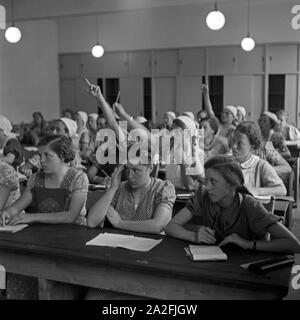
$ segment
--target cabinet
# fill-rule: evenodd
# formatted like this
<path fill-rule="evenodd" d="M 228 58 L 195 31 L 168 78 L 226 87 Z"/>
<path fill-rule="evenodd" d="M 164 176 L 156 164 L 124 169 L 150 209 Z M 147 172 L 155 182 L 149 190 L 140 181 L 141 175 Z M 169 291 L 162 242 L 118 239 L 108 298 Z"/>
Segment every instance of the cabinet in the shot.
<path fill-rule="evenodd" d="M 237 61 L 235 49 L 234 47 L 213 47 L 207 49 L 208 70 L 208 74 L 211 75 L 234 74 L 236 71 L 236 59 Z"/>
<path fill-rule="evenodd" d="M 129 52 L 128 55 L 128 66 L 129 76 L 139 76 L 150 77 L 151 75 L 151 52 L 144 51 L 142 52 Z"/>
<path fill-rule="evenodd" d="M 155 76 L 161 77 L 165 77 L 176 76 L 178 73 L 178 51 L 176 50 L 163 50 L 161 51 L 156 51 L 154 54 L 154 60 Z"/>
<path fill-rule="evenodd" d="M 138 116 L 139 115 L 143 115 L 143 80 L 144 79 L 135 77 L 136 78 L 121 78 L 120 81 L 120 101 L 121 103 L 124 107 L 127 112 L 134 117 Z"/>
<path fill-rule="evenodd" d="M 205 54 L 204 49 L 200 49 L 196 48 L 194 49 L 185 49 L 179 50 L 179 75 L 184 76 L 199 76 L 203 74 L 205 74 Z"/>
<path fill-rule="evenodd" d="M 128 75 L 128 64 L 127 53 L 125 52 L 117 52 L 113 53 L 107 53 L 100 59 L 104 59 L 102 60 L 103 70 L 103 77 L 110 78 L 114 78 L 127 77 Z"/>
<path fill-rule="evenodd" d="M 198 111 L 202 109 L 202 90 L 201 92 L 202 77 L 178 77 L 177 80 L 176 92 L 177 98 L 176 97 L 177 104 L 176 102 L 177 107 L 176 110 L 181 114 L 186 111 L 194 112 L 195 116 Z"/>
<path fill-rule="evenodd" d="M 297 70 L 297 45 L 274 45 L 270 46 L 268 51 L 269 67 L 269 73 L 277 74 L 284 73 L 295 73 Z"/>
<path fill-rule="evenodd" d="M 103 63 L 101 58 L 97 58 L 93 57 L 90 53 L 86 54 L 82 54 L 81 57 L 81 77 L 84 78 L 88 78 L 88 79 L 92 77 L 94 78 L 98 78 L 102 77 L 103 73 Z"/>
<path fill-rule="evenodd" d="M 249 52 L 244 51 L 241 47 L 236 48 L 237 64 L 237 73 L 240 74 L 259 74 L 263 72 L 264 72 L 264 48 L 261 46 L 257 46 L 253 51 Z"/>
<path fill-rule="evenodd" d="M 80 55 L 74 55 L 76 54 L 72 55 L 61 55 L 60 58 L 60 77 L 65 79 L 76 78 L 80 76 L 81 63 L 80 62 Z"/>

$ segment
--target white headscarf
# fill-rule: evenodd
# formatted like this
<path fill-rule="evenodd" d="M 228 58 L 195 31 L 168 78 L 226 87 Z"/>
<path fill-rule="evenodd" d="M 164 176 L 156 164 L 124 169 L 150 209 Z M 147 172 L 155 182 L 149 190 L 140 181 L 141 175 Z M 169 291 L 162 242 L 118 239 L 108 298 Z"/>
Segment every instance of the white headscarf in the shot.
<path fill-rule="evenodd" d="M 90 116 L 88 117 L 91 117 L 95 120 L 99 119 L 98 118 L 98 114 L 96 113 L 92 113 L 88 115 Z"/>
<path fill-rule="evenodd" d="M 79 111 L 77 112 L 79 116 L 80 116 L 84 123 L 84 126 L 85 128 L 88 120 L 88 116 L 86 112 L 82 111 Z"/>
<path fill-rule="evenodd" d="M 228 105 L 224 107 L 223 110 L 227 110 L 226 109 L 230 111 L 234 117 L 235 119 L 237 116 L 237 111 L 236 107 L 235 107 L 231 105 Z"/>
<path fill-rule="evenodd" d="M 246 111 L 245 107 L 241 106 L 237 106 L 236 109 L 242 113 L 244 120 L 246 117 Z"/>
<path fill-rule="evenodd" d="M 62 120 L 63 122 L 66 126 L 68 128 L 69 134 L 71 138 L 76 138 L 77 136 L 77 123 L 75 121 L 68 118 L 60 118 L 61 122 Z"/>
<path fill-rule="evenodd" d="M 170 111 L 169 111 L 165 113 L 167 114 L 166 115 L 170 116 L 173 120 L 176 118 L 176 114 L 174 112 Z"/>
<path fill-rule="evenodd" d="M 1 115 L 0 116 L 0 128 L 7 137 L 12 138 L 16 137 L 16 135 L 10 131 L 12 131 L 12 126 L 11 121 L 6 118 L 5 116 Z"/>
<path fill-rule="evenodd" d="M 139 123 L 142 124 L 148 121 L 147 120 L 145 117 L 141 116 L 137 116 L 135 120 Z"/>
<path fill-rule="evenodd" d="M 193 112 L 184 112 L 183 115 L 188 117 L 193 120 L 195 120 L 195 117 Z"/>

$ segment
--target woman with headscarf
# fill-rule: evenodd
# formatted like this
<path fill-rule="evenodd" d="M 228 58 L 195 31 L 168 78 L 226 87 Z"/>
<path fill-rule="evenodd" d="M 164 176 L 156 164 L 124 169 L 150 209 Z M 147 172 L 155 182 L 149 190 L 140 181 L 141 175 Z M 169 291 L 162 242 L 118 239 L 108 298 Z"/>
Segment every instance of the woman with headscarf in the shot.
<path fill-rule="evenodd" d="M 170 151 L 170 163 L 166 163 L 166 179 L 170 180 L 175 186 L 175 187 L 180 189 L 195 190 L 199 184 L 199 180 L 204 177 L 204 171 L 203 167 L 204 159 L 204 152 L 199 147 L 199 138 L 198 131 L 195 124 L 195 121 L 186 116 L 180 116 L 174 120 L 172 128 L 180 130 L 178 133 L 180 134 L 182 140 L 177 142 L 176 136 L 178 135 L 173 136 L 171 131 L 172 140 L 173 144 Z M 176 159 L 180 159 L 180 163 L 178 165 Z M 164 140 L 162 145 L 165 145 Z"/>
<path fill-rule="evenodd" d="M 78 144 L 79 146 L 80 155 L 84 157 L 84 155 L 88 148 L 89 142 L 90 139 L 88 130 L 86 126 L 88 121 L 88 116 L 86 112 L 82 111 L 78 111 L 74 116 L 74 120 L 76 121 L 77 125 Z"/>
<path fill-rule="evenodd" d="M 300 140 L 300 133 L 298 129 L 294 126 L 288 123 L 287 121 L 289 116 L 287 111 L 282 109 L 277 112 L 277 116 L 280 123 L 279 125 L 279 129 L 284 138 L 285 141 L 289 141 Z"/>
<path fill-rule="evenodd" d="M 172 128 L 173 121 L 175 120 L 176 116 L 175 112 L 169 111 L 165 113 L 164 118 L 164 126 L 167 130 L 171 130 Z"/>
<path fill-rule="evenodd" d="M 12 166 L 13 166 L 15 170 L 23 161 L 23 149 L 20 143 L 16 138 L 16 136 L 12 131 L 12 126 L 10 121 L 5 117 L 1 115 L 0 116 L 0 149 L 3 149 L 3 155 L 0 155 L 0 161 L 6 162 Z"/>
<path fill-rule="evenodd" d="M 246 121 L 246 111 L 245 107 L 239 105 L 236 107 L 237 111 L 237 123 L 239 124 L 244 121 Z"/>
<path fill-rule="evenodd" d="M 92 113 L 88 115 L 87 127 L 89 138 L 88 146 L 84 152 L 82 150 L 81 155 L 82 159 L 87 160 L 90 155 L 94 152 L 95 152 L 96 146 L 96 139 L 98 128 L 97 129 L 97 124 L 98 114 L 96 113 Z"/>
<path fill-rule="evenodd" d="M 228 105 L 223 108 L 223 110 L 221 114 L 219 135 L 226 138 L 228 141 L 229 146 L 231 143 L 232 136 L 236 126 L 234 124 L 237 117 L 237 110 L 234 106 L 230 105 Z M 207 110 L 209 117 L 213 118 L 216 117 L 213 110 L 210 99 L 208 86 L 204 84 L 202 84 L 202 91 L 204 98 L 204 105 L 206 110 Z"/>

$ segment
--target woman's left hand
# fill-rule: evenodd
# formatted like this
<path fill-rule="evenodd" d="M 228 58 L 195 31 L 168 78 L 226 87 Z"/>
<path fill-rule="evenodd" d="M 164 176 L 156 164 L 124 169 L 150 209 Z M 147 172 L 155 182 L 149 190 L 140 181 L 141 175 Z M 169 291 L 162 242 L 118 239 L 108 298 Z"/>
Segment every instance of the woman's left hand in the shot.
<path fill-rule="evenodd" d="M 29 223 L 33 223 L 35 221 L 34 219 L 34 215 L 31 214 L 21 213 L 10 220 L 9 225 L 25 224 Z"/>
<path fill-rule="evenodd" d="M 225 245 L 229 243 L 231 243 L 235 244 L 244 249 L 249 249 L 251 246 L 251 242 L 246 240 L 242 238 L 238 235 L 234 233 L 230 235 L 225 238 L 224 239 L 219 245 L 220 247 Z"/>
<path fill-rule="evenodd" d="M 123 220 L 121 218 L 117 211 L 115 210 L 111 207 L 110 206 L 107 212 L 106 216 L 112 225 L 116 228 L 120 228 L 121 225 Z"/>

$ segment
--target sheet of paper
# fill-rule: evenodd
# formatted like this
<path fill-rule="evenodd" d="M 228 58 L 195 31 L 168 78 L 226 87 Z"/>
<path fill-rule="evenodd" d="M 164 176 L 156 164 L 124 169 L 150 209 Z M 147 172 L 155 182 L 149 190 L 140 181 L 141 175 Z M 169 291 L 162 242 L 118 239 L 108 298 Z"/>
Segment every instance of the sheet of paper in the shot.
<path fill-rule="evenodd" d="M 107 233 L 102 233 L 93 239 L 87 242 L 86 245 L 104 246 L 115 247 L 113 248 L 119 247 L 137 251 L 148 251 L 160 243 L 162 239 L 157 240 L 153 239 L 138 237 L 131 235 L 126 235 Z"/>
<path fill-rule="evenodd" d="M 0 231 L 5 232 L 15 233 L 27 227 L 29 225 L 27 224 L 21 224 L 13 226 L 7 225 L 4 227 L 1 226 L 0 229 Z"/>

